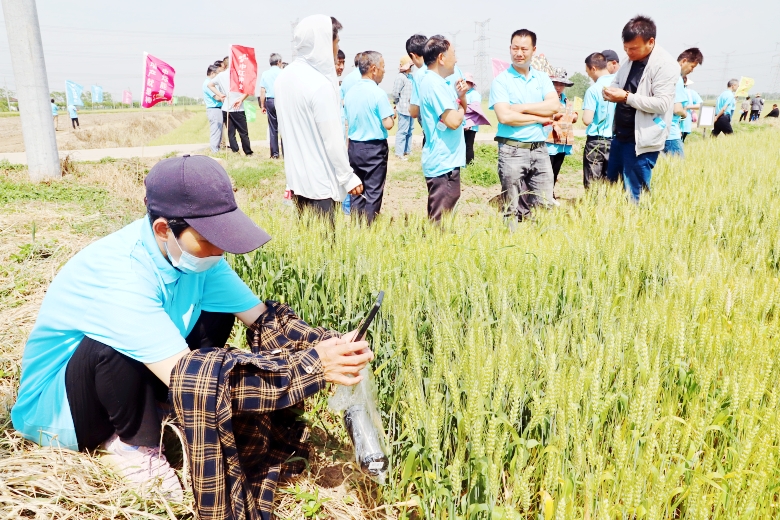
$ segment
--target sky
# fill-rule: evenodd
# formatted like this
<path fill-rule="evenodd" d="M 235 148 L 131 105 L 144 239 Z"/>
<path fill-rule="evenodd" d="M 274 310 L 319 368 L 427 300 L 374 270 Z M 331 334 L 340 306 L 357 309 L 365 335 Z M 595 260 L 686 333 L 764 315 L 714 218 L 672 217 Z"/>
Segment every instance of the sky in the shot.
<path fill-rule="evenodd" d="M 621 28 L 633 16 L 640 13 L 652 17 L 658 26 L 657 43 L 675 57 L 687 47 L 700 46 L 705 62 L 689 76 L 700 94 L 719 94 L 730 77 L 750 76 L 756 80 L 753 92 L 780 91 L 780 0 L 759 0 L 744 7 L 732 1 L 660 0 L 646 3 L 593 0 L 542 2 L 477 0 L 409 1 L 339 0 L 300 0 L 208 2 L 200 0 L 136 0 L 132 2 L 106 2 L 102 0 L 37 0 L 37 4 L 50 90 L 63 91 L 66 79 L 88 86 L 98 84 L 117 98 L 128 88 L 137 100 L 141 89 L 143 51 L 149 52 L 176 68 L 175 94 L 202 97 L 202 85 L 208 64 L 228 54 L 231 43 L 255 47 L 260 71 L 267 69 L 270 52 L 279 52 L 287 62 L 291 55 L 292 21 L 315 13 L 336 16 L 344 26 L 340 46 L 347 56 L 346 75 L 351 69 L 355 53 L 371 49 L 382 53 L 387 64 L 383 89 L 390 91 L 406 39 L 413 33 L 446 35 L 455 45 L 459 65 L 464 72 L 477 72 L 474 58 L 478 47 L 476 22 L 488 20 L 485 47 L 489 57 L 508 61 L 510 34 L 524 27 L 537 33 L 537 53 L 543 53 L 552 65 L 566 68 L 570 76 L 576 72 L 584 72 L 584 58 L 591 52 L 612 48 L 622 56 Z M 15 89 L 4 19 L 0 27 L 0 80 Z"/>

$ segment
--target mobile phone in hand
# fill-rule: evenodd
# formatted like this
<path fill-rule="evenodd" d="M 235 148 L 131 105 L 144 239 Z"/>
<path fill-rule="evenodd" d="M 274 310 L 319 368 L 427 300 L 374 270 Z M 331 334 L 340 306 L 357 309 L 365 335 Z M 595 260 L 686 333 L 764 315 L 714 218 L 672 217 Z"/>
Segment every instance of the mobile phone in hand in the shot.
<path fill-rule="evenodd" d="M 357 333 L 353 339 L 353 342 L 363 341 L 369 327 L 373 321 L 380 308 L 381 307 L 384 295 L 384 291 L 380 291 L 377 297 L 377 299 L 374 305 L 369 312 L 367 316 L 361 323 L 358 329 Z"/>

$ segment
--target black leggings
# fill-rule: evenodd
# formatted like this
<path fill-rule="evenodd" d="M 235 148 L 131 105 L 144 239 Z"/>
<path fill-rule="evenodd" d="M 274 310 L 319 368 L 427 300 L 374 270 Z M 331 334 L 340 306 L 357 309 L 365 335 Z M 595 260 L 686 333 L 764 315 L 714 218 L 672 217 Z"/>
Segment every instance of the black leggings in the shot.
<path fill-rule="evenodd" d="M 158 411 L 158 402 L 163 403 L 167 401 L 168 387 L 143 364 L 120 353 L 111 347 L 85 336 L 67 364 L 65 376 L 65 387 L 78 443 L 80 449 L 95 449 L 115 433 L 127 444 L 145 446 L 156 446 L 160 439 L 162 417 Z M 203 311 L 186 341 L 190 350 L 208 347 L 223 347 L 229 338 L 235 319 L 234 315 Z"/>
<path fill-rule="evenodd" d="M 474 158 L 474 145 L 475 139 L 477 132 L 472 130 L 464 130 L 464 135 L 466 147 L 466 165 L 470 165 Z"/>
<path fill-rule="evenodd" d="M 71 118 L 73 130 L 74 129 L 78 126 L 79 128 L 80 126 L 78 118 Z"/>

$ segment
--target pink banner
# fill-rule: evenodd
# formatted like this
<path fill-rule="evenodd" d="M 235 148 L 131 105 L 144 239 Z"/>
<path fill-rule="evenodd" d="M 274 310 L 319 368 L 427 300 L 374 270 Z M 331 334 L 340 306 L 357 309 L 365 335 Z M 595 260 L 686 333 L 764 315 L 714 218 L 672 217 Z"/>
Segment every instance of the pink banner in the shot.
<path fill-rule="evenodd" d="M 141 106 L 145 108 L 149 108 L 162 101 L 172 102 L 174 86 L 174 77 L 175 71 L 171 66 L 147 53 L 145 53 L 145 66 L 144 89 Z"/>
<path fill-rule="evenodd" d="M 132 105 L 132 95 L 130 91 L 125 90 L 124 92 L 123 90 L 122 102 L 123 104 Z"/>
<path fill-rule="evenodd" d="M 492 62 L 493 76 L 494 78 L 503 71 L 509 68 L 510 64 L 507 62 L 494 58 L 493 57 Z"/>

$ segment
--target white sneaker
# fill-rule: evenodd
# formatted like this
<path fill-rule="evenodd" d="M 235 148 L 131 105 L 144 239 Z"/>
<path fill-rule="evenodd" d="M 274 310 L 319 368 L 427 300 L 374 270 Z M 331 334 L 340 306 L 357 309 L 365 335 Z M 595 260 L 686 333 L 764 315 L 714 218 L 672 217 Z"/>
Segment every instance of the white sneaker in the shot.
<path fill-rule="evenodd" d="M 160 487 L 165 497 L 174 502 L 183 502 L 183 489 L 175 472 L 158 447 L 133 446 L 122 442 L 115 434 L 101 445 L 100 449 L 107 452 L 100 458 L 110 465 L 121 475 L 131 482 L 137 484 L 142 488 L 150 488 L 156 485 Z"/>

